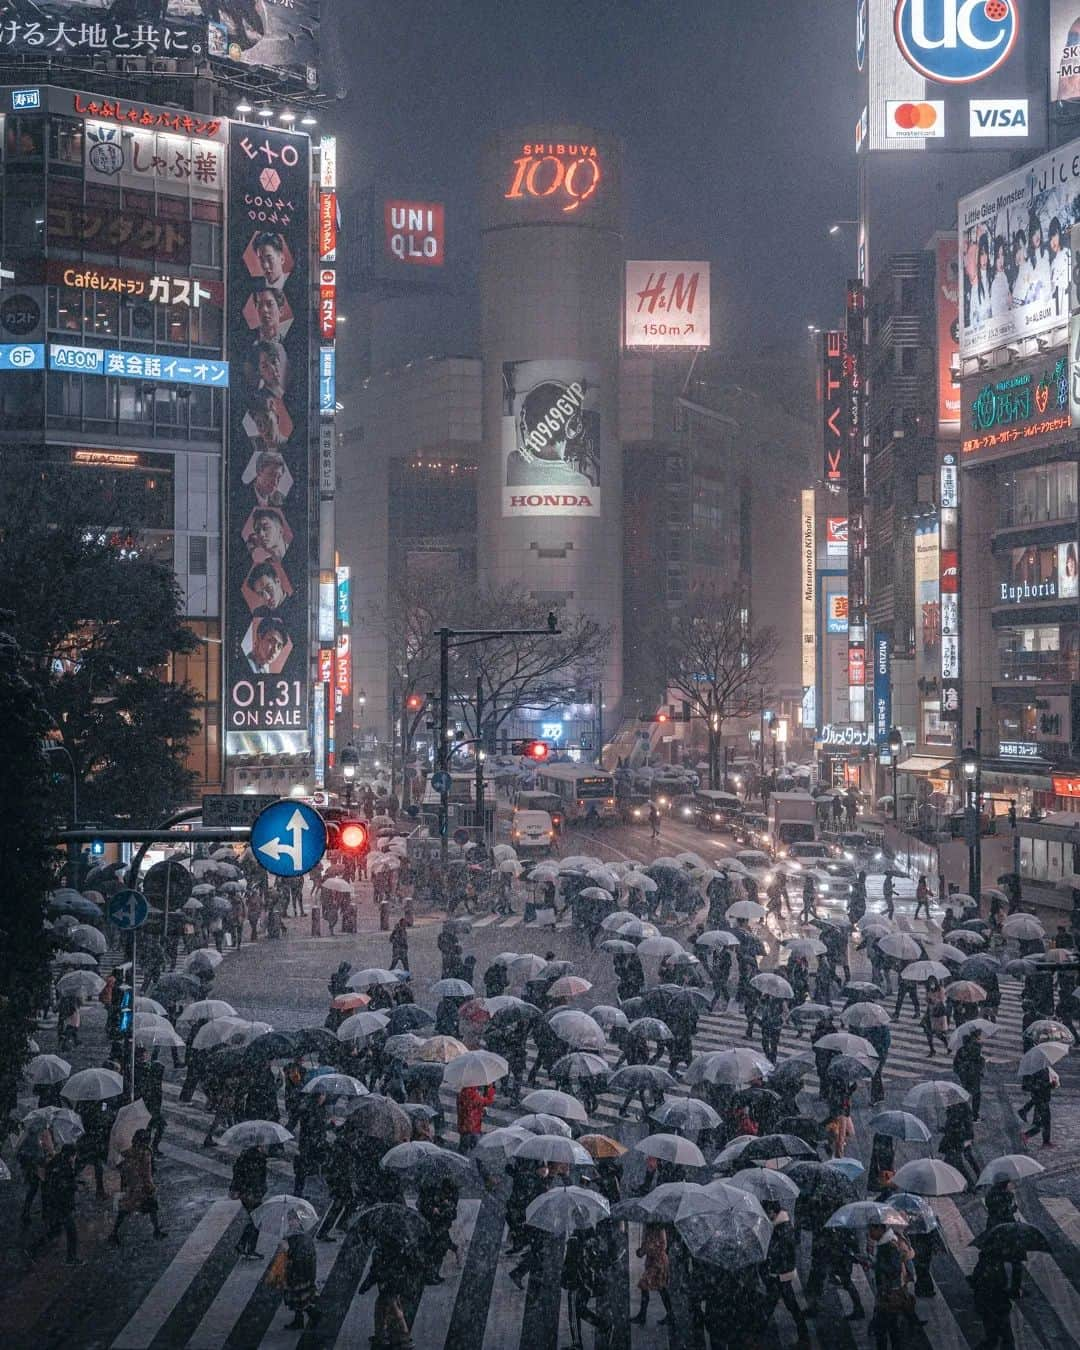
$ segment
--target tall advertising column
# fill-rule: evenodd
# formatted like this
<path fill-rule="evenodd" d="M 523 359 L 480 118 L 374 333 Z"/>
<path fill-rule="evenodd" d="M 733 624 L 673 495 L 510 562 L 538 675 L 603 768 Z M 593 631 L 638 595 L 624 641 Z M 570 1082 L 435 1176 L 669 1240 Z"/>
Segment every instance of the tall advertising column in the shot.
<path fill-rule="evenodd" d="M 623 264 L 620 224 L 620 151 L 614 139 L 580 127 L 551 127 L 498 135 L 484 153 L 481 281 L 484 447 L 479 486 L 479 570 L 482 579 L 496 586 L 514 582 L 543 603 L 582 613 L 615 630 L 603 676 L 604 702 L 610 708 L 622 698 L 622 467 L 616 417 Z"/>

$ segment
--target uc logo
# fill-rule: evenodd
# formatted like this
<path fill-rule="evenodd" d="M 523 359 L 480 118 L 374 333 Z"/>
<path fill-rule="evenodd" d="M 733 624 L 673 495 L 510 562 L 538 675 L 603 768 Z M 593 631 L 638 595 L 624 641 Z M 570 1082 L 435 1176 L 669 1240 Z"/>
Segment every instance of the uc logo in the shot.
<path fill-rule="evenodd" d="M 906 61 L 925 78 L 945 84 L 967 84 L 983 79 L 1001 67 L 1011 55 L 1019 33 L 1018 0 L 898 0 L 894 15 L 894 28 L 897 44 Z"/>

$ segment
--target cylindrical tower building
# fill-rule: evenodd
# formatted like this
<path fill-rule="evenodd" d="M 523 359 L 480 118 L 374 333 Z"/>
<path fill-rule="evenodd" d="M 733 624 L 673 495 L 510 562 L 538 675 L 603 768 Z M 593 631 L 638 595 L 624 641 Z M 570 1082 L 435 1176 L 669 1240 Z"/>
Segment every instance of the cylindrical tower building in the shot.
<path fill-rule="evenodd" d="M 481 348 L 483 363 L 483 447 L 478 486 L 479 528 L 478 568 L 482 578 L 496 585 L 514 581 L 539 600 L 585 614 L 615 630 L 602 683 L 604 703 L 613 711 L 622 693 L 622 469 L 617 420 L 622 272 L 619 145 L 612 138 L 580 127 L 541 127 L 497 136 L 485 152 L 482 177 Z"/>

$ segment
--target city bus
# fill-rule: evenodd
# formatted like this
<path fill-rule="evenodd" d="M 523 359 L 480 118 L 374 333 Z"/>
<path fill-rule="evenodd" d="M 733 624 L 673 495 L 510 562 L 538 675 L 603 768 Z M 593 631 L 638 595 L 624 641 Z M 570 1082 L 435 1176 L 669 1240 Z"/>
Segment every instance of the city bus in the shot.
<path fill-rule="evenodd" d="M 614 820 L 616 816 L 616 795 L 613 775 L 595 766 L 584 766 L 572 763 L 540 765 L 535 772 L 536 789 L 560 799 L 564 821 L 569 824 L 585 820 L 590 814 L 602 820 Z"/>

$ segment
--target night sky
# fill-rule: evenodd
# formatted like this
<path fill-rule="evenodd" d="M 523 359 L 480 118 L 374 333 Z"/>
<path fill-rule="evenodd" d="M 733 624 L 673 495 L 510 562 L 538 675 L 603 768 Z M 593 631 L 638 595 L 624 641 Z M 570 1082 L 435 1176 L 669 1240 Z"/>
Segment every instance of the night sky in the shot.
<path fill-rule="evenodd" d="M 345 89 L 346 97 L 323 122 L 338 132 L 346 230 L 353 204 L 369 189 L 446 202 L 450 290 L 441 300 L 379 306 L 376 366 L 433 353 L 475 350 L 476 170 L 480 147 L 494 128 L 572 122 L 615 131 L 625 143 L 624 204 L 628 256 L 706 258 L 714 265 L 714 347 L 785 344 L 797 341 L 809 322 L 823 324 L 834 318 L 855 259 L 852 232 L 830 239 L 829 223 L 855 215 L 855 1 L 809 4 L 802 0 L 446 0 L 323 0 L 335 9 L 341 40 L 324 64 L 324 87 Z"/>

